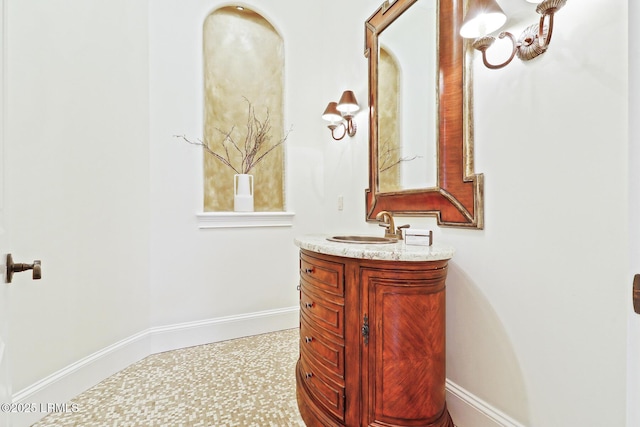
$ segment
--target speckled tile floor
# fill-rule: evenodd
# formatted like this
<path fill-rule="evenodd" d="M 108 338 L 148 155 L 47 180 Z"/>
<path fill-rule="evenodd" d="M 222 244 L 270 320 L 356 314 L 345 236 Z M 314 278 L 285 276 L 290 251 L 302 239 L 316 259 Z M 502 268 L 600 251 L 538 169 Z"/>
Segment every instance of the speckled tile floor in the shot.
<path fill-rule="evenodd" d="M 68 427 L 72 426 L 93 427 L 227 427 L 238 426 L 275 427 L 304 426 L 297 408 L 295 393 L 295 364 L 298 358 L 298 328 L 194 347 L 152 355 L 112 376 L 73 399 L 77 412 L 52 413 L 32 427 Z"/>

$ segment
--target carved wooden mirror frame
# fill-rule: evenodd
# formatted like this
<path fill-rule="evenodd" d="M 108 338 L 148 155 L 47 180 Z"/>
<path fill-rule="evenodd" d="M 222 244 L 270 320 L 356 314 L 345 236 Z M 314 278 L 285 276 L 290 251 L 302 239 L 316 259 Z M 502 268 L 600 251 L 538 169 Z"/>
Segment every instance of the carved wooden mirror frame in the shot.
<path fill-rule="evenodd" d="M 365 23 L 365 55 L 369 61 L 369 187 L 366 191 L 366 221 L 374 221 L 377 214 L 383 210 L 411 216 L 435 215 L 439 225 L 483 229 L 483 174 L 474 174 L 471 95 L 470 61 L 465 60 L 470 50 L 459 33 L 463 15 L 463 0 L 420 0 L 425 1 L 439 1 L 438 56 L 439 87 L 438 92 L 438 170 L 436 187 L 385 193 L 379 193 L 378 160 L 378 122 L 377 118 L 379 34 L 417 0 L 396 0 L 391 4 L 386 0 Z"/>

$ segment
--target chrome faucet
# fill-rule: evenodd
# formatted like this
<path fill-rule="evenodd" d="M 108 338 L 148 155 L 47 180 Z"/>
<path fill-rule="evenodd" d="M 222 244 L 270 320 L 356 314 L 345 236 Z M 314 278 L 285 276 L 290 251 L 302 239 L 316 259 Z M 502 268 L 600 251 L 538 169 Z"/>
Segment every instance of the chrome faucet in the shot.
<path fill-rule="evenodd" d="M 411 227 L 409 224 L 403 225 L 396 228 L 395 223 L 393 217 L 391 213 L 387 211 L 380 211 L 376 216 L 376 220 L 382 223 L 378 225 L 385 228 L 385 237 L 390 238 L 394 238 L 399 240 L 403 239 L 402 233 L 402 229 Z"/>

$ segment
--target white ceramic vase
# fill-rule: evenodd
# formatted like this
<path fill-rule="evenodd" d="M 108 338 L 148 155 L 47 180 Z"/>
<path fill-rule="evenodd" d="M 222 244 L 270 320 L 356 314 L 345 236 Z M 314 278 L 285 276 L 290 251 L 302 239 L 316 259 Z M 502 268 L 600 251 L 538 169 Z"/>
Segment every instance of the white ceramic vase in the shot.
<path fill-rule="evenodd" d="M 234 211 L 239 212 L 250 212 L 254 211 L 253 175 L 245 174 L 236 174 L 234 177 Z"/>

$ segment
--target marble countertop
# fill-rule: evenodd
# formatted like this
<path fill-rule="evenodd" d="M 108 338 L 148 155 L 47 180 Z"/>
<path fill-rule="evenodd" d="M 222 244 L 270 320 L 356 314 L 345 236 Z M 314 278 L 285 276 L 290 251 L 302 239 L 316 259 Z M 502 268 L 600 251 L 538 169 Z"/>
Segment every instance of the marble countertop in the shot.
<path fill-rule="evenodd" d="M 403 240 L 396 243 L 372 244 L 348 243 L 331 241 L 327 240 L 328 235 L 304 235 L 295 238 L 294 242 L 299 248 L 323 254 L 362 259 L 401 261 L 429 261 L 446 260 L 452 258 L 455 251 L 453 247 L 445 245 L 420 246 L 406 245 Z"/>

